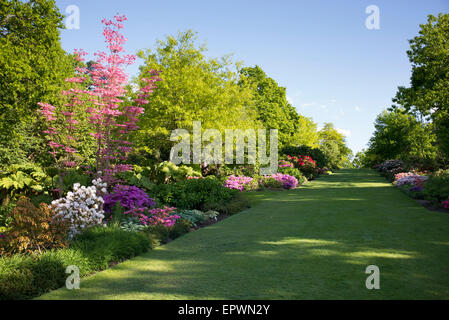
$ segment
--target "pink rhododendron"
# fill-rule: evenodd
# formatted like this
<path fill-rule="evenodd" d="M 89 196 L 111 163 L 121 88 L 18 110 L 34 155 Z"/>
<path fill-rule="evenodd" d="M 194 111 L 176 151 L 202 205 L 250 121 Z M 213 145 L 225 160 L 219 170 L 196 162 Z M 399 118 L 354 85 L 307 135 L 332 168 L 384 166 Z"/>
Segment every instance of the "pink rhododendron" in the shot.
<path fill-rule="evenodd" d="M 134 208 L 130 210 L 125 212 L 126 215 L 130 215 L 134 217 L 138 218 L 141 224 L 148 226 L 162 225 L 166 227 L 173 226 L 180 217 L 179 215 L 173 214 L 177 208 L 173 207 L 165 207 L 163 208 L 156 208 L 152 209 L 144 208 Z"/>

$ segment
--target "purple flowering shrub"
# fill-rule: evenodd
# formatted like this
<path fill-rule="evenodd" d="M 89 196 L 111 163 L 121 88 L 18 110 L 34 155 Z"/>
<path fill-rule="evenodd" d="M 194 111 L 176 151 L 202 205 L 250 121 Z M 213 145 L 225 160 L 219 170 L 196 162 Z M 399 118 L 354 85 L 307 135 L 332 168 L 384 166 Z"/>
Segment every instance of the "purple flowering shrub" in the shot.
<path fill-rule="evenodd" d="M 276 180 L 280 182 L 282 182 L 284 190 L 285 189 L 292 189 L 296 188 L 298 184 L 298 180 L 294 177 L 286 174 L 279 173 L 269 176 L 265 176 L 269 178 L 273 178 Z"/>
<path fill-rule="evenodd" d="M 148 197 L 148 196 L 144 191 L 139 188 L 135 186 L 118 185 L 114 187 L 113 192 L 104 196 L 104 209 L 105 213 L 111 213 L 115 205 L 119 202 L 122 207 L 128 210 L 131 210 L 135 208 L 149 208 L 155 206 L 155 203 L 153 199 Z"/>

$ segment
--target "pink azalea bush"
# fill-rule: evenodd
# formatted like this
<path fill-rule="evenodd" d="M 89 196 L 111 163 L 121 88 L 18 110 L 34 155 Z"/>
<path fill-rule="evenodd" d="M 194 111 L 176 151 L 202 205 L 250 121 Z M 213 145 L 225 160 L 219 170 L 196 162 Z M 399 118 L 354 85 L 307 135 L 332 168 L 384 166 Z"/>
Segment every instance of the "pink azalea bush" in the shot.
<path fill-rule="evenodd" d="M 180 217 L 178 214 L 172 214 L 176 211 L 176 207 L 166 207 L 162 208 L 156 208 L 152 209 L 144 208 L 134 208 L 124 213 L 125 215 L 129 215 L 139 219 L 142 225 L 149 226 L 154 226 L 161 225 L 167 227 L 173 226 Z"/>
<path fill-rule="evenodd" d="M 253 178 L 245 176 L 238 176 L 232 175 L 227 178 L 227 179 L 224 184 L 225 187 L 231 189 L 235 189 L 240 191 L 244 191 L 246 186 L 250 185 L 253 180 Z"/>

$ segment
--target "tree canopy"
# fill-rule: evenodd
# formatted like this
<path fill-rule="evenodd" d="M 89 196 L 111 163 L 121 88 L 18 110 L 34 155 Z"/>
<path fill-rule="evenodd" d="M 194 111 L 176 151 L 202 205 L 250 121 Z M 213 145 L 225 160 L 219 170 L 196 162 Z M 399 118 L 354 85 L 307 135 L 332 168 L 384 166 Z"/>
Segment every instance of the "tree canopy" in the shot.
<path fill-rule="evenodd" d="M 55 102 L 59 98 L 57 94 L 64 84 L 64 79 L 73 72 L 73 59 L 61 48 L 59 28 L 64 28 L 62 23 L 63 17 L 53 0 L 32 0 L 25 2 L 17 0 L 0 0 L 0 139 L 2 162 L 20 161 L 26 159 L 39 144 L 34 135 L 35 129 L 30 125 L 35 117 L 38 107 L 37 103 L 41 101 Z"/>
<path fill-rule="evenodd" d="M 167 159 L 171 145 L 169 140 L 170 132 L 176 128 L 191 129 L 193 121 L 201 121 L 203 129 L 214 128 L 223 132 L 224 129 L 236 129 L 255 128 L 259 126 L 256 115 L 252 93 L 248 88 L 237 85 L 238 77 L 237 69 L 238 63 L 233 62 L 230 56 L 226 56 L 219 58 L 209 58 L 205 56 L 206 49 L 205 45 L 198 45 L 195 32 L 189 31 L 179 33 L 176 37 L 168 35 L 165 40 L 158 41 L 155 50 L 140 51 L 138 55 L 146 61 L 140 69 L 139 84 L 142 85 L 141 79 L 145 77 L 150 69 L 161 71 L 160 75 L 162 79 L 145 108 L 145 113 L 139 124 L 141 129 L 136 137 L 139 148 Z"/>
<path fill-rule="evenodd" d="M 419 35 L 410 40 L 410 49 L 406 52 L 412 65 L 412 73 L 410 81 L 410 87 L 399 87 L 393 102 L 402 107 L 410 113 L 419 113 L 430 119 L 434 122 L 438 145 L 441 151 L 449 158 L 449 40 L 449 14 L 440 14 L 437 16 L 429 15 L 427 23 L 420 26 Z"/>

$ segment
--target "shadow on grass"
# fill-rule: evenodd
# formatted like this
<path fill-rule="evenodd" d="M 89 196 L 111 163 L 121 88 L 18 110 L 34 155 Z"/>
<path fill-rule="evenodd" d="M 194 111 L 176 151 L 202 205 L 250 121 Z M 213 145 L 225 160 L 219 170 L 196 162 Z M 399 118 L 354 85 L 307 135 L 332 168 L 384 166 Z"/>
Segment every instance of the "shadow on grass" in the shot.
<path fill-rule="evenodd" d="M 345 170 L 310 183 L 305 187 L 286 192 L 267 192 L 249 195 L 255 204 L 251 209 L 209 227 L 188 234 L 164 246 L 82 281 L 80 290 L 75 292 L 62 289 L 51 293 L 43 298 L 76 299 L 411 299 L 416 298 L 449 299 L 449 277 L 446 266 L 449 259 L 449 223 L 447 215 L 428 212 L 370 171 Z M 368 265 L 378 265 L 381 273 L 381 290 L 367 290 L 365 286 L 366 277 L 365 270 Z"/>

